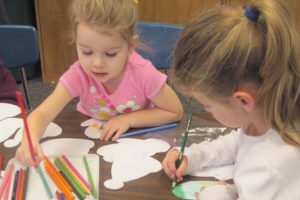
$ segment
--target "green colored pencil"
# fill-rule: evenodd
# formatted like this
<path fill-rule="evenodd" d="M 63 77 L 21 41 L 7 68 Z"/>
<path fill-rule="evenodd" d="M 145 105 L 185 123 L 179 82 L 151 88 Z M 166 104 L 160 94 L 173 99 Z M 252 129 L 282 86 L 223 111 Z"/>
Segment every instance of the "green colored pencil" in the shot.
<path fill-rule="evenodd" d="M 97 198 L 97 191 L 94 184 L 91 173 L 87 160 L 86 156 L 83 156 L 83 160 L 86 171 L 88 177 L 88 181 L 92 189 L 92 196 L 95 198 Z"/>
<path fill-rule="evenodd" d="M 189 131 L 192 119 L 192 114 L 189 114 L 188 120 L 185 132 L 184 133 L 183 140 L 180 151 L 178 159 L 176 162 L 176 169 L 178 169 L 181 164 L 183 159 L 184 151 L 187 141 L 187 138 Z M 177 179 L 176 174 L 175 176 L 172 183 L 172 188 L 176 187 Z"/>
<path fill-rule="evenodd" d="M 73 176 L 64 165 L 62 161 L 61 162 L 60 158 L 56 158 L 54 161 L 55 164 L 57 168 L 63 172 L 66 176 L 68 181 L 72 184 L 77 191 L 78 194 L 83 198 L 85 198 L 85 192 L 84 190 Z"/>

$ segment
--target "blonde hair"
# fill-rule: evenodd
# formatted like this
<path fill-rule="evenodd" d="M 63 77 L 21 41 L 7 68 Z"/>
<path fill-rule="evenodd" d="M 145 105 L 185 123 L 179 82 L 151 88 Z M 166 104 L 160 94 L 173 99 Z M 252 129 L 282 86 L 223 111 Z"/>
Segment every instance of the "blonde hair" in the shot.
<path fill-rule="evenodd" d="M 231 5 L 221 6 L 204 13 L 186 25 L 180 37 L 175 51 L 173 73 L 174 84 L 180 89 L 188 92 L 197 91 L 205 92 L 208 96 L 221 99 L 225 99 L 233 94 L 241 83 L 255 83 L 258 88 L 258 96 L 257 103 L 263 110 L 265 117 L 271 126 L 278 131 L 286 142 L 296 145 L 300 145 L 300 126 L 295 123 L 300 123 L 300 62 L 299 37 L 295 27 L 287 10 L 278 0 L 258 0 L 252 1 L 249 6 L 253 14 L 257 15 L 257 20 L 251 20 L 245 16 L 243 7 Z"/>
<path fill-rule="evenodd" d="M 78 23 L 82 22 L 87 24 L 96 30 L 99 28 L 107 28 L 120 33 L 123 38 L 130 44 L 134 35 L 136 34 L 136 29 L 137 13 L 136 11 L 137 7 L 136 3 L 132 0 L 74 0 L 71 9 L 71 16 L 72 30 L 73 40 L 75 40 Z"/>

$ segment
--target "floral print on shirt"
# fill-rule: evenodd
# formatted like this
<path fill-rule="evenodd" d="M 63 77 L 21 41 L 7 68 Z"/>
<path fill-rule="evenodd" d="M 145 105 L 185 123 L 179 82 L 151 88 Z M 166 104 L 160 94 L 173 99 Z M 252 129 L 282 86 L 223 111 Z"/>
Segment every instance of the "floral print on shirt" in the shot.
<path fill-rule="evenodd" d="M 94 118 L 101 120 L 105 120 L 106 121 L 110 119 L 118 114 L 122 114 L 127 113 L 141 109 L 140 108 L 140 106 L 133 100 L 131 100 L 136 98 L 136 94 L 129 100 L 123 104 L 118 105 L 115 109 L 115 107 L 111 102 L 109 98 L 102 94 L 97 96 L 96 92 L 96 88 L 92 87 L 90 89 L 91 94 L 95 97 L 94 98 L 93 102 L 94 108 L 90 109 L 91 113 L 92 113 Z"/>
<path fill-rule="evenodd" d="M 140 106 L 138 104 L 137 105 L 135 101 L 131 100 L 128 101 L 124 104 L 118 105 L 116 109 L 118 111 L 116 112 L 123 113 L 128 113 L 134 111 L 139 110 Z"/>

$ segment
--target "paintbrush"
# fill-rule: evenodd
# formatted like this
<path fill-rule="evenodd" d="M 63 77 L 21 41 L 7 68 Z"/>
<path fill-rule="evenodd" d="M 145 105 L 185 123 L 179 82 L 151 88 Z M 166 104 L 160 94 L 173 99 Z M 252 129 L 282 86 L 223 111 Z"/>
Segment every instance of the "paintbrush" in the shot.
<path fill-rule="evenodd" d="M 183 140 L 180 151 L 179 156 L 176 162 L 176 169 L 178 169 L 181 164 L 183 159 L 184 151 L 187 141 L 187 138 L 189 131 L 192 119 L 192 114 L 189 114 L 188 120 L 187 124 L 186 129 L 183 136 Z M 175 176 L 172 183 L 172 188 L 176 187 L 177 179 L 176 174 Z"/>

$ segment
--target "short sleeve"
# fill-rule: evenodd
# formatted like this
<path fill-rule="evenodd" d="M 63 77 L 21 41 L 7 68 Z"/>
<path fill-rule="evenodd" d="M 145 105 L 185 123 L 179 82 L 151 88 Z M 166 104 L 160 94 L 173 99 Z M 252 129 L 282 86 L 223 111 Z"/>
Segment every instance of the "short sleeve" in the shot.
<path fill-rule="evenodd" d="M 73 64 L 70 67 L 59 79 L 61 83 L 65 86 L 70 93 L 73 98 L 78 96 L 84 92 L 84 87 L 87 82 L 86 80 L 87 78 L 81 67 L 79 62 L 78 61 Z"/>
<path fill-rule="evenodd" d="M 144 90 L 145 94 L 147 98 L 151 99 L 157 95 L 162 88 L 166 81 L 167 77 L 167 76 L 155 68 L 150 61 L 149 61 L 145 63 L 144 69 L 142 72 L 142 86 Z"/>

